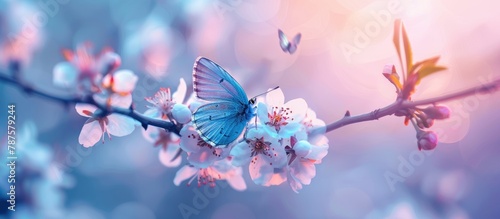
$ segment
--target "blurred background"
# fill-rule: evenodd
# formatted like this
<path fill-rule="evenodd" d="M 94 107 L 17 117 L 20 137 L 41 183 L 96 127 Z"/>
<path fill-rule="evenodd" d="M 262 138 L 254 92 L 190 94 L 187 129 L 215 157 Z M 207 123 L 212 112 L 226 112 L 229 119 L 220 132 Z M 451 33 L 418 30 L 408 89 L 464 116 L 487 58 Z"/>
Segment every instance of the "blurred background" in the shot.
<path fill-rule="evenodd" d="M 9 58 L 15 57 L 22 60 L 22 78 L 45 91 L 61 95 L 71 95 L 75 91 L 56 88 L 52 82 L 52 67 L 64 60 L 61 49 L 72 49 L 84 42 L 91 42 L 96 53 L 108 46 L 122 57 L 122 69 L 131 69 L 140 77 L 133 98 L 139 111 L 146 111 L 144 97 L 152 96 L 160 86 L 176 88 L 181 76 L 190 84 L 193 63 L 197 56 L 206 56 L 226 68 L 242 85 L 250 97 L 278 84 L 282 89 L 287 100 L 302 97 L 323 121 L 329 123 L 341 118 L 347 109 L 354 115 L 368 112 L 389 104 L 395 99 L 394 87 L 381 75 L 384 64 L 399 64 L 392 40 L 394 18 L 402 18 L 411 41 L 416 61 L 438 55 L 448 70 L 426 78 L 415 94 L 414 99 L 428 98 L 486 83 L 500 77 L 500 50 L 499 3 L 492 0 L 471 1 L 431 0 L 195 0 L 35 0 L 0 0 L 0 69 L 6 73 Z M 457 219 L 500 217 L 500 190 L 495 188 L 500 182 L 500 123 L 500 93 L 472 96 L 445 103 L 453 110 L 451 119 L 436 122 L 432 129 L 440 135 L 438 148 L 429 153 L 418 152 L 414 128 L 404 126 L 402 118 L 388 117 L 375 121 L 347 126 L 327 134 L 330 141 L 329 154 L 317 168 L 317 176 L 296 195 L 286 183 L 271 188 L 255 186 L 248 176 L 248 168 L 243 168 L 248 189 L 240 193 L 227 186 L 211 190 L 183 184 L 178 187 L 172 184 L 177 168 L 167 168 L 158 161 L 158 148 L 145 140 L 138 127 L 129 137 L 117 137 L 88 149 L 78 145 L 78 136 L 86 118 L 79 116 L 73 108 L 28 95 L 2 82 L 0 106 L 16 103 L 19 157 L 16 176 L 20 183 L 15 214 L 7 215 L 6 202 L 1 201 L 0 218 L 144 218 L 185 218 L 180 210 L 189 206 L 190 218 L 447 218 Z M 290 38 L 300 31 L 302 39 L 295 54 L 286 54 L 280 49 L 277 31 L 280 27 Z M 23 33 L 22 51 L 13 52 L 5 42 Z M 6 163 L 6 134 L 0 134 L 2 163 Z M 0 185 L 5 192 L 8 167 L 2 164 Z M 400 181 L 389 183 L 387 176 L 397 176 Z M 0 133 L 6 133 L 6 125 L 0 125 Z M 8 123 L 4 112 L 0 124 Z M 2 200 L 8 199 L 2 191 Z"/>

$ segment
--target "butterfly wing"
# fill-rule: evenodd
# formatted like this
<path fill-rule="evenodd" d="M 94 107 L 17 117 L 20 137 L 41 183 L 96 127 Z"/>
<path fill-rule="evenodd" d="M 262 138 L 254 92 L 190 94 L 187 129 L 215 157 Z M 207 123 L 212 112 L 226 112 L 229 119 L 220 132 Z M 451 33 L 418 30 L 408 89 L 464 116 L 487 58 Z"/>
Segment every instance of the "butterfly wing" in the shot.
<path fill-rule="evenodd" d="M 297 49 L 297 45 L 293 44 L 290 44 L 290 47 L 288 48 L 288 52 L 291 54 L 295 53 L 296 49 Z"/>
<path fill-rule="evenodd" d="M 198 108 L 196 112 L 193 115 L 193 123 L 201 138 L 206 142 L 214 146 L 221 145 L 226 145 L 234 141 L 241 133 L 248 122 L 247 117 L 245 114 L 246 110 L 249 105 L 243 105 L 237 102 L 225 101 L 221 101 L 219 102 L 209 103 Z"/>
<path fill-rule="evenodd" d="M 292 40 L 293 44 L 295 44 L 296 46 L 300 43 L 301 37 L 301 33 L 299 33 L 293 38 L 293 42 Z"/>
<path fill-rule="evenodd" d="M 297 49 L 298 45 L 300 42 L 301 38 L 301 34 L 299 32 L 293 39 L 293 40 L 290 44 L 289 49 L 288 47 L 288 52 L 291 54 L 295 53 L 295 52 Z"/>
<path fill-rule="evenodd" d="M 286 36 L 283 32 L 282 30 L 278 29 L 278 33 L 280 42 L 280 46 L 284 52 L 287 52 L 289 47 L 290 43 Z"/>
<path fill-rule="evenodd" d="M 227 101 L 238 102 L 242 104 L 247 104 L 248 98 L 241 86 L 231 75 L 220 66 L 214 62 L 204 57 L 200 57 L 195 61 L 193 73 L 194 91 L 198 98 L 209 101 Z"/>
<path fill-rule="evenodd" d="M 197 131 L 206 142 L 212 145 L 226 145 L 232 142 L 239 136 L 246 125 L 248 118 L 252 115 L 247 115 L 249 104 L 247 96 L 243 89 L 231 75 L 220 66 L 214 62 L 204 57 L 199 57 L 195 62 L 193 74 L 194 90 L 198 98 L 212 102 L 198 108 L 193 115 L 193 123 Z"/>

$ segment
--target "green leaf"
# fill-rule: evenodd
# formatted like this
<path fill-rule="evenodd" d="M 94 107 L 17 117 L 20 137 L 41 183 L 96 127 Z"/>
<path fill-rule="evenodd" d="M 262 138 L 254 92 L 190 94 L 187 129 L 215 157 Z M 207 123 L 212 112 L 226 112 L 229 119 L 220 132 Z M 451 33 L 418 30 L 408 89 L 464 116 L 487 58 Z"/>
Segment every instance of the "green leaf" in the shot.
<path fill-rule="evenodd" d="M 436 65 L 437 61 L 439 60 L 440 56 L 436 56 L 436 57 L 429 58 L 422 61 L 418 62 L 413 65 L 411 70 L 408 72 L 413 72 L 413 73 L 417 71 L 420 67 L 428 66 L 432 66 Z"/>
<path fill-rule="evenodd" d="M 400 42 L 400 33 L 401 21 L 400 19 L 396 19 L 394 25 L 394 29 L 393 42 L 397 52 L 400 63 L 402 70 L 403 78 L 404 82 L 406 79 L 405 72 L 402 63 L 401 51 Z"/>
<path fill-rule="evenodd" d="M 410 69 L 412 69 L 413 62 L 412 59 L 412 51 L 408 36 L 404 27 L 404 24 L 401 25 L 402 29 L 402 35 L 405 52 L 406 64 L 406 68 L 408 72 L 408 74 L 411 74 Z"/>
<path fill-rule="evenodd" d="M 427 66 L 423 66 L 418 72 L 418 82 L 425 77 L 426 77 L 434 73 L 441 71 L 448 69 L 447 68 L 443 66 L 437 66 L 431 65 L 433 66 L 428 65 Z"/>

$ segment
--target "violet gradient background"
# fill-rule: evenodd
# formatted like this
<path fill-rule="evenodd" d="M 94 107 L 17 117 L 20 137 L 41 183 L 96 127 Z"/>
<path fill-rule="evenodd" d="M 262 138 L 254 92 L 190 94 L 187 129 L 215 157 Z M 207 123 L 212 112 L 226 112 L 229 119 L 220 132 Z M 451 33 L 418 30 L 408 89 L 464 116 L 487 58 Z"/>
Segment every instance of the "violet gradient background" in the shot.
<path fill-rule="evenodd" d="M 192 66 L 197 55 L 209 57 L 229 70 L 242 83 L 249 97 L 278 84 L 288 100 L 301 97 L 327 123 L 337 120 L 348 110 L 353 114 L 365 113 L 391 103 L 394 99 L 394 88 L 381 74 L 384 64 L 399 64 L 392 42 L 393 19 L 402 18 L 412 43 L 415 61 L 441 54 L 440 63 L 450 69 L 425 79 L 413 99 L 428 98 L 470 87 L 500 76 L 500 48 L 499 5 L 496 1 L 408 0 L 387 0 L 379 1 L 357 0 L 147 0 L 141 1 L 125 0 L 95 1 L 70 0 L 65 4 L 60 4 L 57 12 L 38 28 L 38 46 L 24 70 L 23 76 L 38 87 L 62 95 L 71 92 L 55 88 L 52 84 L 52 67 L 62 61 L 61 48 L 72 48 L 84 41 L 92 41 L 96 50 L 109 45 L 122 56 L 123 68 L 131 69 L 140 76 L 133 99 L 141 112 L 145 110 L 144 96 L 151 96 L 160 87 L 176 87 L 180 76 L 190 83 Z M 453 112 L 451 120 L 437 122 L 433 129 L 439 133 L 441 142 L 433 153 L 427 156 L 402 183 L 397 183 L 393 192 L 383 176 L 388 171 L 397 173 L 401 157 L 407 159 L 417 151 L 414 128 L 404 126 L 401 118 L 387 117 L 380 120 L 347 126 L 327 134 L 330 141 L 329 154 L 317 168 L 317 176 L 297 195 L 286 184 L 270 188 L 257 186 L 249 179 L 247 168 L 243 172 L 249 189 L 241 193 L 226 187 L 192 218 L 454 218 L 500 218 L 500 191 L 497 187 L 500 182 L 500 149 L 499 125 L 500 93 L 465 98 L 446 103 Z M 140 127 L 132 135 L 97 144 L 78 164 L 65 170 L 73 181 L 72 186 L 62 189 L 63 198 L 59 209 L 66 218 L 183 218 L 178 207 L 181 203 L 192 206 L 196 187 L 176 186 L 172 183 L 176 170 L 163 167 L 158 159 L 158 150 L 142 138 Z M 71 106 L 67 111 L 63 106 L 24 94 L 10 86 L 0 83 L 0 107 L 16 102 L 19 127 L 28 121 L 34 122 L 38 130 L 38 141 L 52 150 L 54 161 L 65 166 L 68 149 L 76 150 L 79 146 L 77 138 L 85 118 L 78 116 Z M 40 1 L 1 1 L 0 19 L 9 20 L 12 26 L 20 28 L 41 10 Z M 278 45 L 277 26 L 291 37 L 298 32 L 302 32 L 302 40 L 296 53 L 292 55 L 284 54 Z M 371 24 L 370 35 L 364 43 L 355 41 L 357 31 L 365 31 Z M 22 4 L 30 10 L 12 18 L 12 6 Z M 373 14 L 390 12 L 390 21 L 380 24 Z M 348 56 L 340 49 L 347 44 L 356 46 L 356 52 Z M 3 26 L 1 40 L 13 29 Z M 40 206 L 27 206 L 36 216 Z M 7 119 L 2 117 L 0 121 L 4 125 Z M 51 191 L 44 193 L 50 199 Z"/>

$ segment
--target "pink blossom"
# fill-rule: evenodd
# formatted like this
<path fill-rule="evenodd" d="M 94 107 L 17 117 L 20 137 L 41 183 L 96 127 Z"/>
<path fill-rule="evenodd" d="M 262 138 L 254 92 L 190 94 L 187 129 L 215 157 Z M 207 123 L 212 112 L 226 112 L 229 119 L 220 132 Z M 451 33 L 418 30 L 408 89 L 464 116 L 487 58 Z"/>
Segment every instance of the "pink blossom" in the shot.
<path fill-rule="evenodd" d="M 250 175 L 253 181 L 257 184 L 266 186 L 279 184 L 284 181 L 281 173 L 276 175 L 275 172 L 280 171 L 286 164 L 287 157 L 284 149 L 279 142 L 277 131 L 269 131 L 260 126 L 259 126 L 248 129 L 245 140 L 235 145 L 230 154 L 233 158 L 232 165 L 239 166 L 246 165 L 250 163 L 249 168 Z"/>
<path fill-rule="evenodd" d="M 0 4 L 0 34 L 0 63 L 4 65 L 8 65 L 8 63 L 14 61 L 23 64 L 28 64 L 30 61 L 34 52 L 41 46 L 44 40 L 44 28 L 36 28 L 29 25 L 32 21 L 27 18 L 32 18 L 34 15 L 42 12 L 38 6 L 28 1 L 2 1 Z"/>
<path fill-rule="evenodd" d="M 198 188 L 203 185 L 208 185 L 211 187 L 215 187 L 215 180 L 226 180 L 233 189 L 240 191 L 246 190 L 246 184 L 242 176 L 242 171 L 241 167 L 237 167 L 233 166 L 230 161 L 232 159 L 228 156 L 227 158 L 215 162 L 211 165 L 204 168 L 195 167 L 193 166 L 187 165 L 181 168 L 176 174 L 174 181 L 175 185 L 179 186 L 182 181 L 189 179 L 188 186 L 196 179 L 197 179 Z"/>
<path fill-rule="evenodd" d="M 142 131 L 144 138 L 148 141 L 152 143 L 156 147 L 161 146 L 159 154 L 159 159 L 161 163 L 168 167 L 175 167 L 179 166 L 182 160 L 182 156 L 177 156 L 179 152 L 180 148 L 179 143 L 180 143 L 180 139 L 176 134 L 168 132 L 166 130 L 156 127 L 152 126 L 147 129 Z"/>
<path fill-rule="evenodd" d="M 94 94 L 93 97 L 98 103 L 103 104 L 107 106 L 114 106 L 118 107 L 127 108 L 131 106 L 132 102 L 132 97 L 131 93 L 135 88 L 138 78 L 132 71 L 126 70 L 120 70 L 113 73 L 106 75 L 101 82 L 102 86 L 101 92 Z"/>
<path fill-rule="evenodd" d="M 76 104 L 75 108 L 79 114 L 85 117 L 89 118 L 85 123 L 80 133 L 79 138 L 79 143 L 86 147 L 90 147 L 94 145 L 102 138 L 103 143 L 104 141 L 104 135 L 106 132 L 111 140 L 111 135 L 117 136 L 119 137 L 129 135 L 135 129 L 135 125 L 139 125 L 137 121 L 129 117 L 122 115 L 117 114 L 101 115 L 103 112 L 93 105 L 85 104 Z"/>
<path fill-rule="evenodd" d="M 307 134 L 311 134 L 311 131 L 314 130 L 320 129 L 322 131 L 314 133 L 317 134 L 324 134 L 325 132 L 325 126 L 326 126 L 325 122 L 317 118 L 316 114 L 311 108 L 307 109 L 305 116 L 301 123 L 302 123 L 303 128 L 306 132 Z"/>
<path fill-rule="evenodd" d="M 288 168 L 287 170 L 289 174 L 288 180 L 290 185 L 292 189 L 296 192 L 301 189 L 303 185 L 309 185 L 316 174 L 315 165 L 321 163 L 322 159 L 327 155 L 329 146 L 328 145 L 328 139 L 322 135 L 313 139 L 315 140 L 309 143 L 306 139 L 300 140 L 291 137 L 289 141 L 284 141 L 285 147 L 290 148 L 290 152 L 289 156 L 290 158 Z"/>
<path fill-rule="evenodd" d="M 56 86 L 68 88 L 73 86 L 77 83 L 78 71 L 71 63 L 67 62 L 60 62 L 54 67 L 53 74 L 53 82 Z"/>
<path fill-rule="evenodd" d="M 114 93 L 119 94 L 123 96 L 130 94 L 135 88 L 135 86 L 138 80 L 138 78 L 132 71 L 128 70 L 120 70 L 113 73 L 108 74 L 102 79 L 101 83 L 103 88 L 108 90 L 110 94 L 111 93 Z"/>
<path fill-rule="evenodd" d="M 67 49 L 63 50 L 63 55 L 67 61 L 66 62 L 62 62 L 56 65 L 53 72 L 54 76 L 54 84 L 63 87 L 71 87 L 77 85 L 87 91 L 92 91 L 96 92 L 100 90 L 99 83 L 103 75 L 110 72 L 118 67 L 121 63 L 120 57 L 108 49 L 102 50 L 101 54 L 95 55 L 92 52 L 92 47 L 90 43 L 83 43 L 78 46 L 74 52 Z"/>
<path fill-rule="evenodd" d="M 304 119 L 307 109 L 307 103 L 302 99 L 295 99 L 284 103 L 284 97 L 283 93 L 280 88 L 266 94 L 266 103 L 259 103 L 257 109 L 257 114 L 258 118 L 263 125 L 264 129 L 273 129 L 277 132 L 280 137 L 290 137 L 301 128 L 300 122 Z"/>
<path fill-rule="evenodd" d="M 183 78 L 181 78 L 177 89 L 175 93 L 171 94 L 170 88 L 162 88 L 152 97 L 147 97 L 146 100 L 154 106 L 148 106 L 149 108 L 144 114 L 149 117 L 156 118 L 167 119 L 172 112 L 173 109 L 176 104 L 182 104 L 186 94 L 187 88 L 186 84 Z"/>

